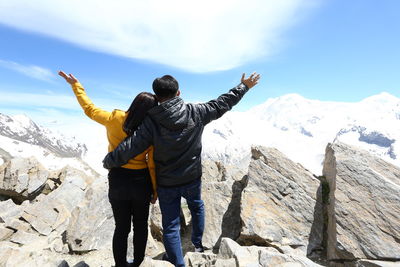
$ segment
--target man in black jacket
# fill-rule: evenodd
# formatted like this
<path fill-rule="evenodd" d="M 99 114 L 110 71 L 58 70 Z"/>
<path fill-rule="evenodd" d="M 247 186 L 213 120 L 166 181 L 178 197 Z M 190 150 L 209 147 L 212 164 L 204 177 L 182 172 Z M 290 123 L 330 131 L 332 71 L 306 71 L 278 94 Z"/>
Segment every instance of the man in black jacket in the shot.
<path fill-rule="evenodd" d="M 155 79 L 153 83 L 153 89 L 161 105 L 150 110 L 142 124 L 134 134 L 126 139 L 113 151 L 108 154 L 103 161 L 104 167 L 108 169 L 124 165 L 130 159 L 146 150 L 150 145 L 154 145 L 154 158 L 156 169 L 159 201 L 162 215 L 164 245 L 169 259 L 176 266 L 184 266 L 183 256 L 180 237 L 180 209 L 181 197 L 185 197 L 192 216 L 192 242 L 195 247 L 195 251 L 204 251 L 201 242 L 204 229 L 204 205 L 201 199 L 201 177 L 202 173 L 201 158 L 202 145 L 201 140 L 204 126 L 213 120 L 217 119 L 239 102 L 245 93 L 259 82 L 260 74 L 253 73 L 247 78 L 243 74 L 239 85 L 214 100 L 200 104 L 187 104 L 179 97 L 180 93 L 178 83 L 172 76 L 168 75 Z"/>

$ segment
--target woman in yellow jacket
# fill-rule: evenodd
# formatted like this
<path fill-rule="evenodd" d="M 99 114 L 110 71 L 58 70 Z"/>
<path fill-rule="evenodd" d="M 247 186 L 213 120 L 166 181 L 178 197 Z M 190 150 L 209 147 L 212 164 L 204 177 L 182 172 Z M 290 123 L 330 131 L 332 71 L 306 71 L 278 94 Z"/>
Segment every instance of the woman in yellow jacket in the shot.
<path fill-rule="evenodd" d="M 128 235 L 131 229 L 130 225 L 132 220 L 134 232 L 134 262 L 133 266 L 139 266 L 143 260 L 147 241 L 148 229 L 149 203 L 155 203 L 157 198 L 156 187 L 155 167 L 153 157 L 153 147 L 151 146 L 144 152 L 131 160 L 125 165 L 120 168 L 114 168 L 110 170 L 108 175 L 109 183 L 109 190 L 108 195 L 112 208 L 115 221 L 115 229 L 113 237 L 113 251 L 116 267 L 126 266 L 127 243 Z M 109 142 L 108 151 L 114 150 L 123 139 L 129 135 L 133 134 L 145 117 L 148 110 L 157 105 L 157 102 L 154 95 L 149 93 L 141 93 L 135 98 L 127 112 L 115 109 L 112 113 L 105 111 L 95 106 L 86 94 L 84 88 L 72 74 L 68 75 L 61 71 L 58 74 L 65 79 L 72 87 L 74 93 L 79 103 L 87 116 L 97 122 L 105 126 L 107 131 L 107 137 Z"/>

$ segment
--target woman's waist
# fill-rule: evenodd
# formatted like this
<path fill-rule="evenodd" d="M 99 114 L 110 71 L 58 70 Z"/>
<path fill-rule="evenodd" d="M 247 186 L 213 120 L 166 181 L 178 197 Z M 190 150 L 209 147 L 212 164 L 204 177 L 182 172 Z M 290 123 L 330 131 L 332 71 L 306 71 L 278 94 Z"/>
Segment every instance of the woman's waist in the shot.
<path fill-rule="evenodd" d="M 147 161 L 145 160 L 140 160 L 130 159 L 125 165 L 121 166 L 123 168 L 133 170 L 147 169 L 148 168 Z"/>
<path fill-rule="evenodd" d="M 148 178 L 150 176 L 148 168 L 132 169 L 123 167 L 119 167 L 110 169 L 108 176 L 111 178 L 114 177 L 135 178 L 134 179 Z"/>

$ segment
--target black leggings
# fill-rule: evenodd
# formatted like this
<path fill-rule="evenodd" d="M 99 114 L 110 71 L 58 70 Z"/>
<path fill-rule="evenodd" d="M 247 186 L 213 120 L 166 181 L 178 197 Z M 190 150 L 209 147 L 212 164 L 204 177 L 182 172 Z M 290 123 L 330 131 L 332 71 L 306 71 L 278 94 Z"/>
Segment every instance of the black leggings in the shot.
<path fill-rule="evenodd" d="M 151 184 L 147 169 L 145 170 L 134 170 L 119 168 L 111 170 L 109 174 L 109 198 L 112 208 L 115 221 L 115 229 L 113 239 L 113 253 L 116 267 L 126 266 L 127 246 L 127 241 L 131 228 L 131 221 L 133 227 L 134 235 L 133 239 L 134 251 L 134 266 L 139 266 L 144 258 L 148 234 L 148 227 L 149 205 L 151 197 Z"/>

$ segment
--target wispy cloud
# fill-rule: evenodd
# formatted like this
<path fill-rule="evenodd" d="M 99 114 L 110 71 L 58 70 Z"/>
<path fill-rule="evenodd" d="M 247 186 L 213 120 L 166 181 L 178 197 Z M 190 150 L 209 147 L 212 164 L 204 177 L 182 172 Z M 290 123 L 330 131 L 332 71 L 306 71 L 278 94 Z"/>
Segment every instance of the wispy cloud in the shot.
<path fill-rule="evenodd" d="M 48 69 L 39 66 L 33 65 L 24 65 L 13 61 L 1 60 L 0 58 L 0 67 L 10 69 L 32 78 L 44 81 L 52 81 L 55 77 L 55 75 Z"/>
<path fill-rule="evenodd" d="M 57 94 L 48 94 L 26 93 L 3 91 L 0 90 L 0 104 L 1 110 L 12 107 L 15 109 L 25 110 L 26 109 L 30 109 L 47 108 L 63 110 L 66 112 L 80 111 L 82 110 L 73 94 L 69 95 Z M 93 98 L 92 101 L 99 107 L 105 110 L 111 111 L 114 109 L 121 109 L 128 108 L 130 103 L 121 101 L 117 99 L 113 99 Z"/>
<path fill-rule="evenodd" d="M 15 27 L 51 36 L 94 50 L 127 57 L 148 60 L 196 72 L 202 72 L 229 69 L 274 53 L 279 45 L 284 30 L 295 23 L 299 16 L 320 0 L 219 0 L 188 1 L 172 0 L 152 0 L 148 1 L 120 0 L 116 1 L 106 0 L 61 0 L 57 1 L 47 0 L 21 0 L 17 1 L 6 0 L 0 2 L 0 22 Z"/>
<path fill-rule="evenodd" d="M 77 104 L 75 99 L 71 96 L 63 95 L 54 95 L 42 94 L 9 92 L 5 91 L 0 91 L 1 97 L 0 101 L 0 105 L 4 107 L 6 106 L 19 107 L 35 108 L 36 107 L 46 107 L 66 109 L 75 110 L 79 109 L 79 105 Z"/>

